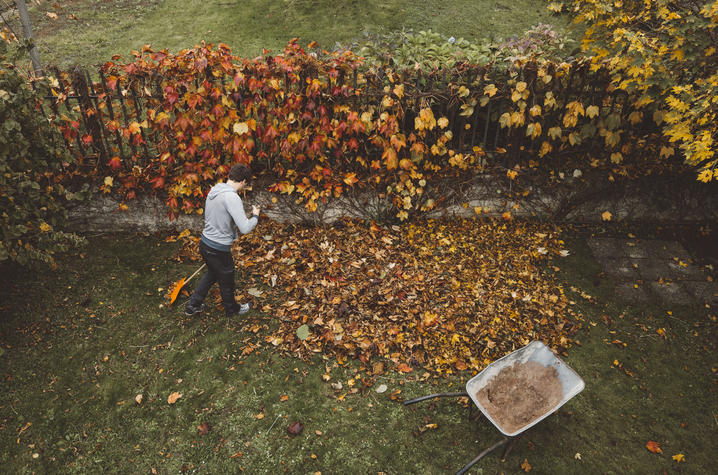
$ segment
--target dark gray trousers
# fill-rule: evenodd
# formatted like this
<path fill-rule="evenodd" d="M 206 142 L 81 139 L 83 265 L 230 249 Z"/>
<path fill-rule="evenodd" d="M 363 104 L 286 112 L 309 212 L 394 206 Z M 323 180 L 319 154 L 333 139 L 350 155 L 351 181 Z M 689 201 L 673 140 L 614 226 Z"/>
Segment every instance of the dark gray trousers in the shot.
<path fill-rule="evenodd" d="M 231 252 L 225 252 L 214 249 L 206 245 L 204 242 L 200 241 L 199 251 L 202 257 L 207 266 L 208 271 L 200 280 L 190 300 L 191 306 L 199 306 L 204 300 L 212 285 L 217 282 L 219 286 L 221 298 L 226 311 L 230 311 L 234 307 L 235 303 L 234 291 L 235 291 L 234 271 L 235 267 Z"/>

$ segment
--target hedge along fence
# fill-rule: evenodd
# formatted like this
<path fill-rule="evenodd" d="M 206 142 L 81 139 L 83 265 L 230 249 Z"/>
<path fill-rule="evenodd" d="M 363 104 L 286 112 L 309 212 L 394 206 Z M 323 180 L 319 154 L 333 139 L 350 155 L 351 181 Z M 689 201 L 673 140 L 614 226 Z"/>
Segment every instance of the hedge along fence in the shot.
<path fill-rule="evenodd" d="M 128 63 L 118 62 L 118 57 L 102 65 L 94 82 L 86 71 L 55 72 L 46 104 L 78 162 L 57 177 L 65 181 L 94 179 L 104 193 L 116 193 L 129 200 L 139 193 L 153 192 L 165 197 L 170 214 L 201 212 L 205 192 L 237 162 L 249 163 L 257 173 L 268 175 L 271 191 L 292 196 L 310 212 L 328 198 L 372 192 L 392 203 L 391 214 L 401 219 L 441 206 L 445 198 L 438 183 L 466 180 L 480 172 L 500 170 L 511 183 L 529 184 L 532 177 L 558 184 L 566 171 L 602 182 L 681 170 L 671 146 L 663 141 L 659 126 L 665 112 L 646 100 L 613 88 L 607 71 L 583 59 L 557 64 L 530 57 L 505 66 L 461 64 L 447 71 L 397 71 L 387 67 L 364 68 L 362 60 L 350 52 L 306 51 L 293 39 L 281 55 L 244 59 L 233 56 L 227 46 L 204 45 L 174 55 L 145 47 Z M 517 185 L 517 194 L 525 196 L 529 189 Z"/>

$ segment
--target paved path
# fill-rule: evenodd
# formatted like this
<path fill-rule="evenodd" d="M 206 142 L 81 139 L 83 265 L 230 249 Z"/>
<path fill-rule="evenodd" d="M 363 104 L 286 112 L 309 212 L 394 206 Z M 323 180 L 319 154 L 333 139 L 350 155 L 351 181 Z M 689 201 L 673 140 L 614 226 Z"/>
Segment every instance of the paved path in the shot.
<path fill-rule="evenodd" d="M 698 302 L 718 307 L 718 282 L 711 282 L 701 268 L 692 263 L 690 256 L 680 243 L 673 241 L 609 238 L 590 238 L 587 243 L 606 274 L 617 280 L 617 294 L 629 302 L 642 302 L 660 300 L 667 304 L 688 305 Z"/>

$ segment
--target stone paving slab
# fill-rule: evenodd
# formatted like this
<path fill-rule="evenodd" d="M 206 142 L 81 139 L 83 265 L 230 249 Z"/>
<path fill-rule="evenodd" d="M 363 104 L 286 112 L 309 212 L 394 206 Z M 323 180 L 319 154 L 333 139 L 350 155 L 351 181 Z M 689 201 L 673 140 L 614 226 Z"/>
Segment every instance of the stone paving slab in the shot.
<path fill-rule="evenodd" d="M 634 281 L 640 278 L 638 271 L 633 267 L 633 263 L 631 259 L 623 258 L 605 258 L 600 261 L 605 273 L 618 280 L 627 280 Z"/>
<path fill-rule="evenodd" d="M 660 279 L 676 279 L 681 275 L 677 273 L 670 266 L 668 261 L 664 259 L 644 259 L 639 262 L 635 262 L 638 266 L 637 271 L 641 278 L 648 281 L 656 281 Z"/>
<path fill-rule="evenodd" d="M 680 284 L 674 282 L 665 284 L 657 282 L 650 282 L 650 289 L 656 294 L 665 302 L 673 304 L 684 305 L 690 305 L 695 299 L 685 291 Z"/>
<path fill-rule="evenodd" d="M 702 270 L 697 265 L 683 261 L 678 262 L 671 260 L 673 261 L 668 261 L 668 266 L 675 276 L 683 280 L 705 281 L 706 276 Z"/>
<path fill-rule="evenodd" d="M 713 305 L 718 305 L 718 283 L 708 282 L 707 277 L 701 268 L 691 262 L 690 256 L 680 243 L 674 241 L 607 238 L 591 238 L 586 242 L 606 274 L 617 280 L 616 290 L 619 296 L 628 301 L 635 302 L 647 302 L 653 300 L 659 300 L 667 304 L 686 305 L 696 302 L 703 302 Z"/>
<path fill-rule="evenodd" d="M 701 282 L 694 281 L 692 282 L 687 282 L 683 284 L 689 293 L 695 298 L 710 305 L 718 305 L 718 283 L 705 281 Z"/>
<path fill-rule="evenodd" d="M 614 238 L 590 238 L 587 243 L 596 259 L 609 258 L 625 257 L 625 253 L 623 245 L 625 240 Z"/>
<path fill-rule="evenodd" d="M 641 242 L 632 241 L 623 242 L 622 247 L 625 255 L 630 258 L 643 259 L 652 257 L 650 247 Z"/>
<path fill-rule="evenodd" d="M 637 286 L 632 282 L 619 282 L 616 286 L 616 291 L 619 296 L 623 299 L 630 302 L 646 302 L 650 301 L 650 296 L 642 286 Z"/>

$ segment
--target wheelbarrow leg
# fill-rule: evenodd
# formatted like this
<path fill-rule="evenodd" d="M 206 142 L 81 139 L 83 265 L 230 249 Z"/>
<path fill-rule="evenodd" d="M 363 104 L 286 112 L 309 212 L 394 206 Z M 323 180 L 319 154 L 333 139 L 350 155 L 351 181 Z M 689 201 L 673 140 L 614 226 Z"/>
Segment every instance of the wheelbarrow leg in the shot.
<path fill-rule="evenodd" d="M 505 462 L 506 459 L 511 451 L 518 441 L 519 437 L 520 439 L 520 434 L 519 436 L 511 438 L 505 449 L 501 459 L 501 462 Z"/>
<path fill-rule="evenodd" d="M 466 473 L 469 469 L 481 459 L 485 456 L 499 447 L 507 443 L 510 439 L 505 437 L 504 439 L 496 443 L 490 447 L 481 452 L 478 456 L 466 465 L 459 471 L 458 471 L 456 475 L 462 475 Z"/>

